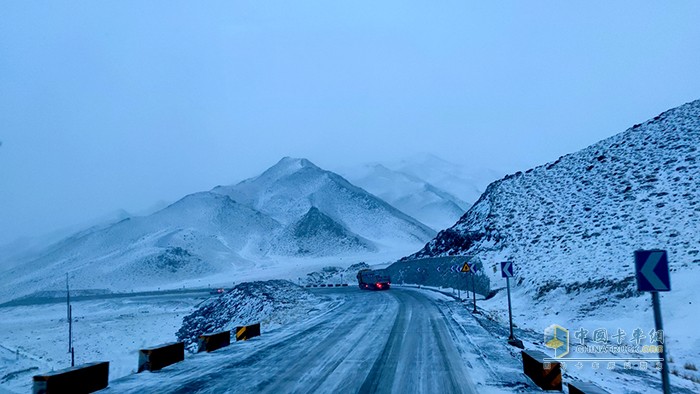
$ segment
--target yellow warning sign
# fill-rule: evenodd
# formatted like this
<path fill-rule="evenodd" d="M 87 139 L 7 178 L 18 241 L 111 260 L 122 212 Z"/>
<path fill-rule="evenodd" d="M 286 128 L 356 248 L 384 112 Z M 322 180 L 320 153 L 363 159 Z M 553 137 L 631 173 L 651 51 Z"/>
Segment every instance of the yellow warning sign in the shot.
<path fill-rule="evenodd" d="M 461 272 L 470 272 L 471 268 L 468 263 L 469 262 L 465 262 L 460 271 Z"/>

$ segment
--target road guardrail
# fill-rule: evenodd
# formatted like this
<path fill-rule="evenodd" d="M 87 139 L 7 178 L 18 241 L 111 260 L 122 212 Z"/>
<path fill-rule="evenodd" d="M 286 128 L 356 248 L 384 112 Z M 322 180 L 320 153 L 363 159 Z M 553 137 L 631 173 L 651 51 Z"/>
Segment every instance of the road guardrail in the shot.
<path fill-rule="evenodd" d="M 138 372 L 146 371 L 156 371 L 170 365 L 184 360 L 184 342 L 173 342 L 164 344 L 154 347 L 140 350 L 139 353 Z"/>
<path fill-rule="evenodd" d="M 108 387 L 109 362 L 94 362 L 34 376 L 33 379 L 33 394 L 74 393 L 91 393 Z"/>

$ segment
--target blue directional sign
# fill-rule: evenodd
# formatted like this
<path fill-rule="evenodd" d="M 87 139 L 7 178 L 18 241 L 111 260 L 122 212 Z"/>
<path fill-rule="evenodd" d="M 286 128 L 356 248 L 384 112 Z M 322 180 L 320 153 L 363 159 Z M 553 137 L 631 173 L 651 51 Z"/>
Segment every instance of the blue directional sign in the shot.
<path fill-rule="evenodd" d="M 513 277 L 514 275 L 514 264 L 511 262 L 501 262 L 501 269 L 502 277 L 506 278 L 507 277 Z"/>
<path fill-rule="evenodd" d="M 635 262 L 637 285 L 638 291 L 648 292 L 671 291 L 670 278 L 667 254 L 665 250 L 639 250 L 635 252 Z"/>

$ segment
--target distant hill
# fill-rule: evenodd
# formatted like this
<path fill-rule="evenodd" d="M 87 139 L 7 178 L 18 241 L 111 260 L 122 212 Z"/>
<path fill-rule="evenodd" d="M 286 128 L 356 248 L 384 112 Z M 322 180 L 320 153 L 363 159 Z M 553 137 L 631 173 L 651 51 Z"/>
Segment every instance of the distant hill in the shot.
<path fill-rule="evenodd" d="M 358 253 L 370 253 L 398 248 L 403 250 L 423 244 L 435 235 L 434 231 L 336 174 L 321 169 L 305 159 L 285 158 L 259 176 L 231 186 L 219 186 L 210 191 L 191 194 L 155 213 L 141 217 L 130 217 L 113 224 L 93 227 L 68 237 L 4 272 L 5 284 L 0 298 L 14 297 L 41 290 L 62 288 L 65 282 L 65 273 L 70 273 L 73 288 L 101 288 L 114 290 L 162 286 L 223 273 L 236 277 L 237 273 L 255 270 L 260 261 L 290 257 L 352 256 Z"/>
<path fill-rule="evenodd" d="M 497 172 L 488 170 L 469 170 L 430 154 L 419 154 L 399 161 L 383 163 L 371 163 L 355 168 L 344 169 L 343 173 L 354 183 L 383 199 L 392 205 L 436 230 L 440 230 L 453 225 L 478 198 L 489 183 L 498 178 Z"/>

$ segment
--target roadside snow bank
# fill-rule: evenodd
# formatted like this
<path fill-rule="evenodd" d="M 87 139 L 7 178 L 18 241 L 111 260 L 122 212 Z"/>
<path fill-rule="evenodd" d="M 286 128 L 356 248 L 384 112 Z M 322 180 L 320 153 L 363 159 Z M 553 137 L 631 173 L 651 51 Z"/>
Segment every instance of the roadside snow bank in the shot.
<path fill-rule="evenodd" d="M 187 349 L 192 352 L 196 351 L 198 336 L 204 333 L 235 329 L 238 325 L 246 325 L 261 322 L 261 330 L 266 331 L 291 322 L 319 310 L 319 306 L 324 304 L 323 299 L 288 281 L 282 280 L 272 280 L 241 283 L 225 294 L 202 306 L 183 319 L 183 324 L 176 334 L 178 339 L 184 342 Z"/>

